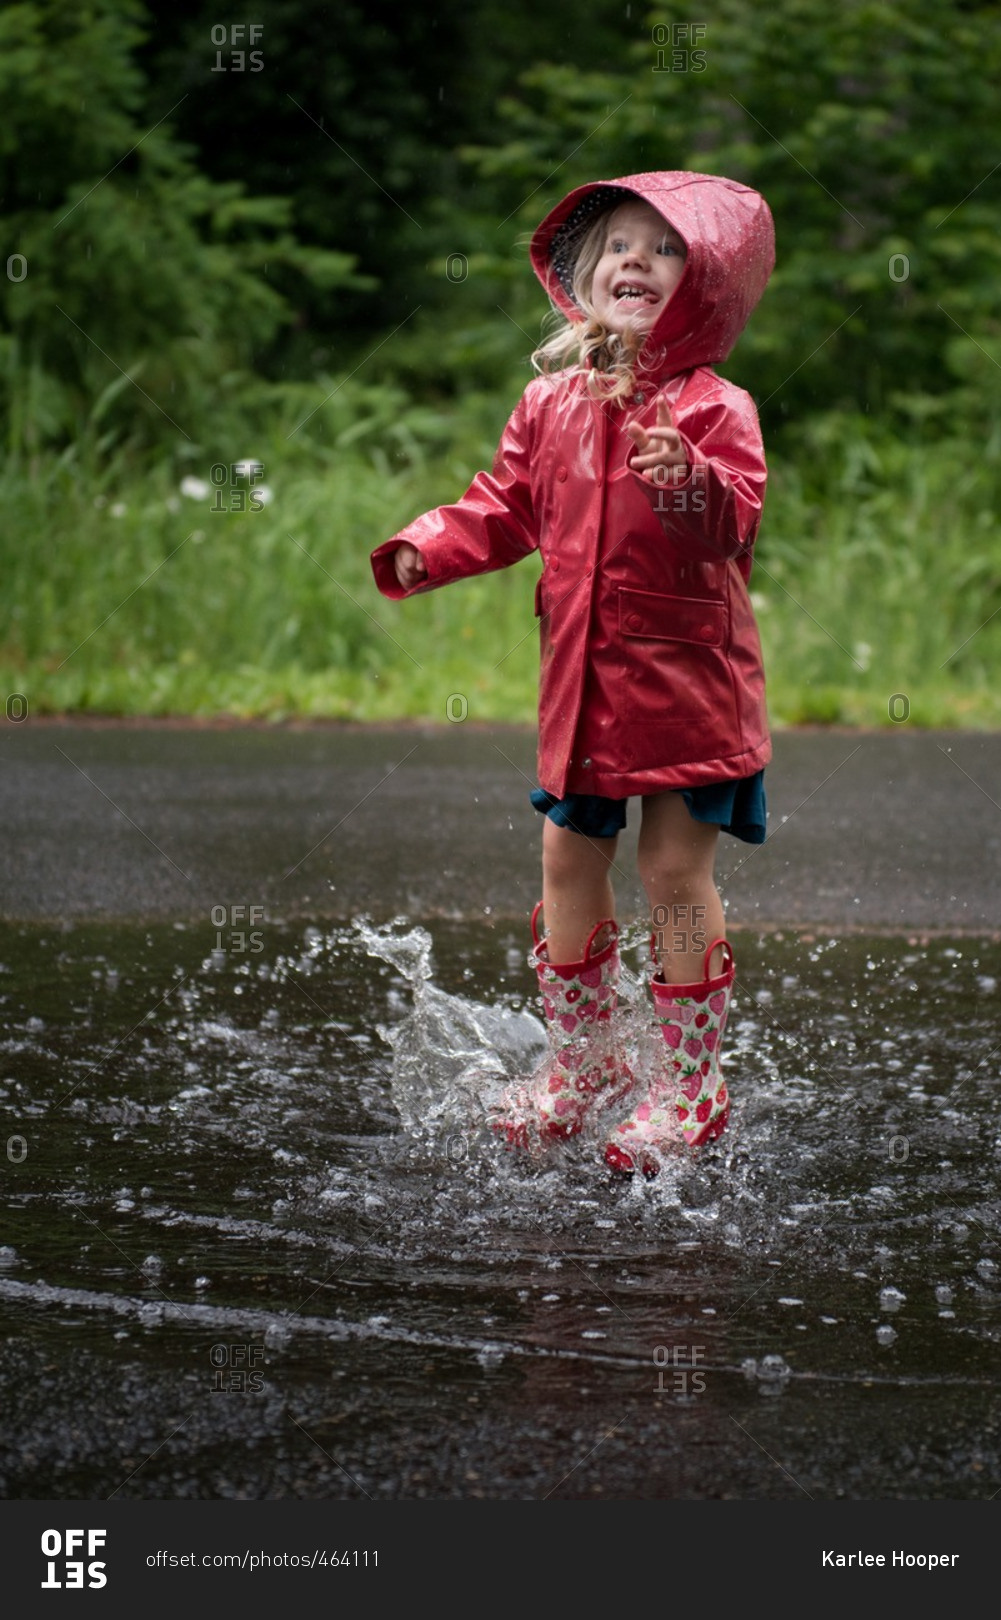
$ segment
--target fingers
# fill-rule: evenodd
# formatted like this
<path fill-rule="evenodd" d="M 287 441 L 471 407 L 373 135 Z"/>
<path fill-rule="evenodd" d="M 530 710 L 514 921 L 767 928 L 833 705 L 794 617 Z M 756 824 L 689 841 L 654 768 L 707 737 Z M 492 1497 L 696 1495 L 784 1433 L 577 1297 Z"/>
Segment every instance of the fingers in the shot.
<path fill-rule="evenodd" d="M 667 468 L 686 465 L 687 457 L 680 435 L 674 426 L 671 409 L 667 401 L 662 396 L 657 399 L 657 424 L 647 428 L 636 422 L 626 424 L 626 430 L 637 449 L 629 456 L 629 467 L 645 476 L 651 470 L 661 466 Z"/>
<path fill-rule="evenodd" d="M 665 465 L 680 464 L 687 459 L 680 437 L 675 429 L 666 427 L 652 429 L 645 445 L 630 457 L 630 466 L 644 468 L 660 464 Z"/>
<path fill-rule="evenodd" d="M 411 545 L 405 543 L 398 547 L 394 557 L 394 564 L 397 580 L 402 589 L 409 590 L 418 584 L 427 574 L 427 567 L 420 553 Z"/>
<path fill-rule="evenodd" d="M 658 426 L 650 429 L 642 448 L 652 450 L 660 448 L 671 453 L 677 453 L 681 448 L 681 437 L 675 428 L 666 426 L 662 427 Z"/>

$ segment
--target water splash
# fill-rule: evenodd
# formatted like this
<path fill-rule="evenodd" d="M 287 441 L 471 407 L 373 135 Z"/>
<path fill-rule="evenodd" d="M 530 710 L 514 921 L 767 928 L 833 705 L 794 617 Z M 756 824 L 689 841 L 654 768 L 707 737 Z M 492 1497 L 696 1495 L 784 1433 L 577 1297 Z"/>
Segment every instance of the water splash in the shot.
<path fill-rule="evenodd" d="M 443 991 L 433 982 L 432 939 L 428 931 L 419 925 L 398 933 L 402 920 L 377 928 L 360 919 L 355 924 L 357 938 L 367 954 L 391 964 L 408 983 L 412 999 L 411 1010 L 395 1024 L 378 1023 L 377 1032 L 393 1051 L 391 1094 L 405 1129 L 413 1135 L 438 1140 L 456 1135 L 463 1141 L 487 1127 L 488 1121 L 500 1109 L 506 1088 L 534 1070 L 547 1046 L 543 1023 L 530 1013 L 496 1003 L 490 1005 Z"/>
<path fill-rule="evenodd" d="M 465 1156 L 475 1142 L 497 1141 L 490 1128 L 503 1120 L 524 1120 L 529 1127 L 525 1147 L 530 1157 L 551 1157 L 553 1142 L 536 1137 L 528 1093 L 548 1061 L 549 1043 L 542 1018 L 496 1003 L 491 1005 L 446 992 L 434 983 L 433 942 L 427 930 L 402 917 L 377 928 L 364 918 L 354 921 L 355 937 L 367 954 L 390 964 L 408 984 L 412 1003 L 410 1012 L 394 1024 L 378 1023 L 377 1032 L 394 1053 L 390 1093 L 406 1132 Z M 662 1069 L 663 1044 L 642 971 L 634 972 L 624 958 L 621 963 L 615 1030 L 623 1059 L 634 1079 L 633 1089 L 614 1108 L 596 1108 L 586 1120 L 577 1145 L 603 1159 L 603 1147 L 614 1124 L 627 1114 Z M 661 1159 L 663 1169 L 684 1149 L 679 1127 L 676 1144 Z M 622 935 L 623 958 L 634 942 Z"/>

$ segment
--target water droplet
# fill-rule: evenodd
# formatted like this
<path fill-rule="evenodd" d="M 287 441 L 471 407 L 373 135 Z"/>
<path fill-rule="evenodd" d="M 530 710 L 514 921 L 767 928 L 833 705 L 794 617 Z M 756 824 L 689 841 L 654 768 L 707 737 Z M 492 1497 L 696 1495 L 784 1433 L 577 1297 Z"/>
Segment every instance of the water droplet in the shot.
<path fill-rule="evenodd" d="M 757 1367 L 757 1376 L 759 1380 L 767 1382 L 774 1382 L 787 1380 L 791 1375 L 791 1369 L 781 1355 L 775 1354 L 768 1354 L 762 1358 Z"/>
<path fill-rule="evenodd" d="M 890 1286 L 880 1290 L 879 1299 L 880 1308 L 886 1311 L 896 1312 L 906 1300 L 906 1295 L 894 1287 Z"/>

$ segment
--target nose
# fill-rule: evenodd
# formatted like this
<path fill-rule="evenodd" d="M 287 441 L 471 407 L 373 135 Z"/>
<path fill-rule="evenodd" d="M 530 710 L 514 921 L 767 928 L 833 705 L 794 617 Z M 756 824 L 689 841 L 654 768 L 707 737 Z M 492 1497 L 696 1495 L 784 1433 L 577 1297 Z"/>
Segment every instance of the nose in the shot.
<path fill-rule="evenodd" d="M 644 249 L 631 245 L 626 254 L 622 255 L 620 263 L 624 266 L 636 266 L 643 269 L 649 269 L 649 256 Z"/>

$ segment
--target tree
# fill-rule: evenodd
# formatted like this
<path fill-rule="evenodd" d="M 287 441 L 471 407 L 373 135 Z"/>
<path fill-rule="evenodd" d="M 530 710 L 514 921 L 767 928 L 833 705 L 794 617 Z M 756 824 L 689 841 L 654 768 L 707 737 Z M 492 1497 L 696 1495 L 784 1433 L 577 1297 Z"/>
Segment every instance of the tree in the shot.
<path fill-rule="evenodd" d="M 289 227 L 291 204 L 287 198 L 249 195 L 241 181 L 214 182 L 199 173 L 188 150 L 172 136 L 168 101 L 148 123 L 144 80 L 134 55 L 144 36 L 144 7 L 135 0 L 95 0 L 83 9 L 58 0 L 38 0 L 0 12 L 0 187 L 3 192 L 6 274 L 0 281 L 0 410 L 10 451 L 66 442 L 88 423 L 112 441 L 127 432 L 135 443 L 150 443 L 179 431 L 191 439 L 220 409 L 220 389 L 235 396 L 250 382 L 256 358 L 295 317 L 287 293 L 276 285 L 276 271 L 323 286 L 365 286 L 352 254 L 302 246 Z"/>

